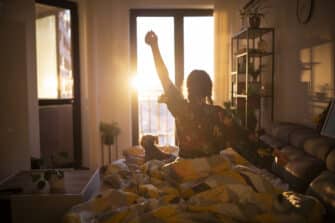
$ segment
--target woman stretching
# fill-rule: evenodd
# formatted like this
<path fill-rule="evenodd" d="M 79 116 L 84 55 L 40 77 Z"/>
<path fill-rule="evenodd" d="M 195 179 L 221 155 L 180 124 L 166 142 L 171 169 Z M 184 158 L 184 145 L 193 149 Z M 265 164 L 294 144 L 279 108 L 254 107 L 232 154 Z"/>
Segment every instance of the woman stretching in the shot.
<path fill-rule="evenodd" d="M 166 104 L 176 121 L 177 138 L 179 143 L 179 156 L 185 158 L 191 158 L 210 155 L 218 153 L 228 146 L 233 146 L 239 141 L 247 139 L 246 131 L 233 122 L 231 118 L 227 116 L 221 107 L 213 105 L 212 97 L 212 82 L 208 74 L 202 70 L 194 70 L 188 75 L 187 82 L 188 100 L 185 100 L 179 90 L 170 80 L 168 72 L 161 55 L 158 45 L 158 39 L 155 32 L 151 31 L 146 34 L 145 41 L 151 48 L 157 72 L 164 90 L 164 96 L 160 98 Z"/>

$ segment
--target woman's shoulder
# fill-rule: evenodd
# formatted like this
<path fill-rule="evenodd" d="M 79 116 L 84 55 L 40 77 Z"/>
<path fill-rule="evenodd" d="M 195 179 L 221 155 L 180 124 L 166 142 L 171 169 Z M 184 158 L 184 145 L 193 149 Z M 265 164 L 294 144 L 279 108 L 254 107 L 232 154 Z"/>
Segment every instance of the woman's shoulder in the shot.
<path fill-rule="evenodd" d="M 206 104 L 203 108 L 203 110 L 206 114 L 207 112 L 207 115 L 213 115 L 217 116 L 217 115 L 221 116 L 221 114 L 224 114 L 224 110 L 221 106 L 217 105 Z"/>

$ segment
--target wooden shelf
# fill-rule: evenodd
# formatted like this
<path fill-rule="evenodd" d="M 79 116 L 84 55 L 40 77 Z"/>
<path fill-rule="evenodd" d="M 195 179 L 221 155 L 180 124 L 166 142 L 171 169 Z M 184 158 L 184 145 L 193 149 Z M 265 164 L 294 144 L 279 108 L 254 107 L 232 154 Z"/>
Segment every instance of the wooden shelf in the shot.
<path fill-rule="evenodd" d="M 238 58 L 243 57 L 248 55 L 250 57 L 260 57 L 271 56 L 274 54 L 271 52 L 257 52 L 249 51 L 247 52 L 243 52 L 235 54 L 236 58 Z"/>
<path fill-rule="evenodd" d="M 274 66 L 275 62 L 274 58 L 275 52 L 274 39 L 275 35 L 274 28 L 246 28 L 232 36 L 232 40 L 231 55 L 232 59 L 231 86 L 231 98 L 233 106 L 241 113 L 241 124 L 250 129 L 251 130 L 262 128 L 273 120 L 274 105 L 273 101 L 274 87 L 273 83 L 274 79 Z M 269 44 L 266 44 L 266 51 L 258 49 L 256 45 L 257 41 L 264 39 Z M 254 109 L 259 109 L 258 118 L 249 116 Z M 271 113 L 271 120 L 269 120 L 267 115 L 266 117 L 263 112 L 267 112 Z M 268 69 L 263 69 L 265 64 Z M 267 103 L 271 101 L 271 106 Z M 257 119 L 256 124 L 254 118 Z"/>
<path fill-rule="evenodd" d="M 253 39 L 258 38 L 263 35 L 274 31 L 274 28 L 246 28 L 233 35 L 232 39 L 248 39 L 246 38 Z"/>

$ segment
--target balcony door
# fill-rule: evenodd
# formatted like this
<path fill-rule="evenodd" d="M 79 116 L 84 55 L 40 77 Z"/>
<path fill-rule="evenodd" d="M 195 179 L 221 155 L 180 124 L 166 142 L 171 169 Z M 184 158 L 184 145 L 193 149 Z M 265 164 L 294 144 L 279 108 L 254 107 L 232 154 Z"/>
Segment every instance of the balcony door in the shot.
<path fill-rule="evenodd" d="M 132 68 L 135 74 L 133 82 L 135 90 L 133 95 L 132 112 L 133 145 L 138 144 L 141 137 L 146 134 L 157 135 L 161 145 L 176 145 L 175 128 L 175 122 L 166 105 L 157 102 L 158 97 L 163 93 L 163 89 L 158 78 L 150 48 L 145 44 L 144 40 L 145 34 L 152 29 L 157 34 L 162 55 L 169 72 L 170 78 L 182 92 L 185 92 L 184 81 L 189 73 L 194 69 L 203 69 L 213 76 L 214 64 L 214 23 L 212 10 L 153 10 L 131 10 L 131 16 L 130 20 L 131 24 L 131 44 Z"/>
<path fill-rule="evenodd" d="M 63 0 L 54 1 L 48 0 L 36 0 L 35 8 L 36 16 L 36 49 L 38 92 L 40 131 L 40 153 L 46 167 L 75 167 L 81 165 L 81 143 L 80 102 L 79 63 L 78 40 L 78 24 L 77 7 L 76 3 Z"/>

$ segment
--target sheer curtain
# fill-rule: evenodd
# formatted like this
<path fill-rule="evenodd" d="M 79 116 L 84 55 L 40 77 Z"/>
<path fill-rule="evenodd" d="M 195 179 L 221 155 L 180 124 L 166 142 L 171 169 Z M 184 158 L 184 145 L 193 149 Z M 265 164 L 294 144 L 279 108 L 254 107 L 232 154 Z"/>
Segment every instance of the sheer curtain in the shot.
<path fill-rule="evenodd" d="M 238 20 L 238 12 L 239 1 L 225 1 L 219 0 L 215 2 L 214 11 L 214 30 L 215 34 L 214 41 L 214 58 L 215 62 L 214 69 L 214 103 L 218 105 L 223 105 L 224 102 L 230 100 L 229 96 L 230 88 L 230 74 L 229 76 L 231 70 L 230 65 L 230 49 L 231 43 L 230 39 L 233 32 L 233 28 L 236 28 Z"/>

